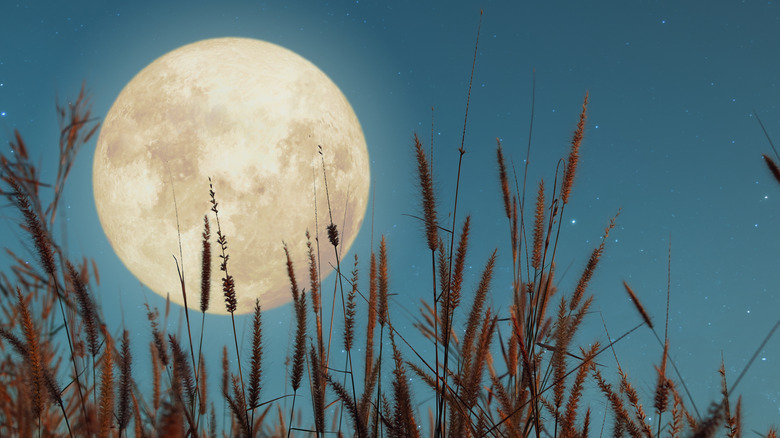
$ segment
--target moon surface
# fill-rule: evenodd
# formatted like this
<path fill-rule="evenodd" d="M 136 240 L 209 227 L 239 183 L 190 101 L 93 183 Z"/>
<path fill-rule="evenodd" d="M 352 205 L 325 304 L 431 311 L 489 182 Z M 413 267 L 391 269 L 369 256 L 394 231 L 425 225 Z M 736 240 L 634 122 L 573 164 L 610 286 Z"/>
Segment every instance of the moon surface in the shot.
<path fill-rule="evenodd" d="M 211 313 L 227 313 L 221 285 L 220 247 L 216 242 L 217 227 L 209 196 L 209 176 L 213 182 L 221 229 L 227 240 L 228 271 L 234 278 L 238 305 L 235 314 L 252 312 L 257 297 L 265 310 L 291 301 L 283 243 L 290 249 L 299 286 L 309 290 L 307 231 L 320 242 L 322 278 L 335 266 L 335 253 L 328 241 L 326 227 L 331 221 L 326 194 L 326 181 L 332 215 L 340 236 L 339 250 L 344 256 L 357 235 L 366 210 L 370 180 L 368 153 L 362 129 L 352 107 L 336 85 L 313 64 L 289 50 L 264 41 L 242 38 L 222 38 L 199 41 L 169 52 L 148 65 L 125 86 L 108 112 L 99 135 L 93 166 L 94 197 L 101 224 L 116 254 L 133 274 L 153 292 L 184 305 L 175 257 L 184 268 L 188 306 L 200 309 L 201 259 L 204 215 L 208 215 L 211 231 Z M 179 232 L 183 257 L 179 256 Z"/>

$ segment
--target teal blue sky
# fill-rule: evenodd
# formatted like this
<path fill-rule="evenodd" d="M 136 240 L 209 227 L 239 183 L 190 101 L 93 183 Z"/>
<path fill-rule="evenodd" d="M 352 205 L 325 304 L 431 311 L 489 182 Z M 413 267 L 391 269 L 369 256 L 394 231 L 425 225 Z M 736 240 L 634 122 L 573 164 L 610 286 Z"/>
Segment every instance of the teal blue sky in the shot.
<path fill-rule="evenodd" d="M 19 130 L 42 169 L 42 181 L 55 180 L 58 135 L 54 101 L 76 95 L 83 81 L 91 92 L 94 116 L 103 117 L 124 85 L 142 68 L 170 50 L 207 37 L 238 36 L 263 39 L 295 51 L 322 69 L 348 97 L 363 127 L 370 155 L 375 207 L 372 241 L 385 234 L 389 244 L 393 318 L 399 330 L 409 333 L 422 354 L 433 352 L 412 328 L 418 300 L 429 295 L 430 259 L 420 224 L 407 215 L 421 212 L 414 183 L 413 133 L 434 146 L 435 186 L 444 217 L 451 207 L 480 11 L 484 9 L 465 136 L 458 219 L 470 213 L 474 222 L 466 285 L 473 290 L 489 254 L 498 247 L 498 274 L 491 300 L 500 315 L 509 307 L 511 256 L 495 161 L 495 139 L 499 137 L 517 169 L 522 169 L 529 136 L 533 77 L 537 78 L 529 182 L 552 181 L 558 159 L 566 155 L 585 92 L 590 98 L 581 162 L 562 228 L 557 259 L 559 290 L 568 294 L 611 217 L 622 210 L 590 290 L 595 296 L 594 311 L 578 341 L 606 340 L 601 316 L 614 338 L 641 322 L 622 288 L 623 279 L 630 283 L 660 327 L 666 310 L 668 253 L 671 238 L 670 352 L 702 413 L 720 391 L 718 369 L 722 356 L 729 381 L 734 381 L 780 315 L 780 186 L 771 177 L 760 156 L 772 151 L 753 113 L 758 114 L 772 137 L 780 140 L 780 7 L 772 1 L 605 1 L 601 2 L 427 1 L 274 1 L 104 2 L 75 0 L 70 2 L 5 1 L 0 6 L 0 128 L 6 139 Z M 57 232 L 73 258 L 94 257 L 101 272 L 101 285 L 94 288 L 113 333 L 129 328 L 141 358 L 151 337 L 143 302 L 163 308 L 165 301 L 146 289 L 122 266 L 102 232 L 93 202 L 91 179 L 94 140 L 83 149 L 69 179 Z M 780 424 L 780 338 L 772 338 L 740 384 L 747 427 L 764 432 L 770 424 Z M 655 379 L 653 365 L 660 360 L 662 350 L 649 330 L 640 329 L 616 345 L 617 356 L 650 406 Z M 267 311 L 269 385 L 264 396 L 285 393 L 283 368 L 291 333 L 291 307 Z M 229 318 L 207 318 L 207 344 L 216 356 L 230 331 Z M 4 206 L 0 237 L 11 246 L 17 241 L 16 214 Z M 366 267 L 372 239 L 370 215 L 353 247 Z M 590 400 L 593 411 L 603 415 L 605 399 L 598 395 Z M 168 329 L 177 331 L 179 308 L 174 308 Z M 332 291 L 332 276 L 323 287 Z M 602 359 L 614 368 L 614 358 Z"/>

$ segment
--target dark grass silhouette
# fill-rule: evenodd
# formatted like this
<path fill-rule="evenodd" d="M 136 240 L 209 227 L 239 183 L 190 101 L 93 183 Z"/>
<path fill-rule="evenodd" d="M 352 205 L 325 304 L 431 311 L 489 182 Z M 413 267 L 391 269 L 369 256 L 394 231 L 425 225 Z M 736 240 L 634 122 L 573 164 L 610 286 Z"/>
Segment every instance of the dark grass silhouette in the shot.
<path fill-rule="evenodd" d="M 594 300 L 587 290 L 618 215 L 606 225 L 601 243 L 593 249 L 573 291 L 560 291 L 554 281 L 559 232 L 571 196 L 576 196 L 577 163 L 585 136 L 588 97 L 586 93 L 566 159 L 561 159 L 548 184 L 540 180 L 526 206 L 527 165 L 521 176 L 508 164 L 501 143 L 497 144 L 498 187 L 504 205 L 494 213 L 506 216 L 510 261 L 498 258 L 498 247 L 485 262 L 475 291 L 463 288 L 463 273 L 470 237 L 481 235 L 467 215 L 456 228 L 457 197 L 465 148 L 460 146 L 454 205 L 449 209 L 437 202 L 430 159 L 416 134 L 414 142 L 425 238 L 420 245 L 431 250 L 430 298 L 422 301 L 416 326 L 434 347 L 433 353 L 421 354 L 429 345 L 412 344 L 395 328 L 389 302 L 393 276 L 404 275 L 389 265 L 387 254 L 392 242 L 381 236 L 377 254 L 371 251 L 368 276 L 359 274 L 357 257 L 349 274 L 337 263 L 334 302 L 341 298 L 342 310 L 323 311 L 321 277 L 316 255 L 321 251 L 317 229 L 307 248 L 279 248 L 287 253 L 295 329 L 294 349 L 285 372 L 291 391 L 281 395 L 263 392 L 264 379 L 282 377 L 279 372 L 264 369 L 262 302 L 256 302 L 249 339 L 249 358 L 242 356 L 234 324 L 235 367 L 230 364 L 228 346 L 223 347 L 220 395 L 207 392 L 209 379 L 201 351 L 203 335 L 183 339 L 165 331 L 169 310 L 148 309 L 151 339 L 132 338 L 126 329 L 115 335 L 109 332 L 89 288 L 100 281 L 95 262 L 69 260 L 51 234 L 60 197 L 77 150 L 96 132 L 97 124 L 91 117 L 84 89 L 68 107 L 58 107 L 61 125 L 59 173 L 54 187 L 44 186 L 18 132 L 10 142 L 13 154 L 0 156 L 2 193 L 20 213 L 20 225 L 38 261 L 35 265 L 9 250 L 12 262 L 0 275 L 0 436 L 184 436 L 193 437 L 315 436 L 406 437 L 410 436 L 583 437 L 603 434 L 592 418 L 584 387 L 598 387 L 611 413 L 611 435 L 633 437 L 743 435 L 740 398 L 732 405 L 736 380 L 729 389 L 721 363 L 722 395 L 703 417 L 678 389 L 686 384 L 669 376 L 668 336 L 658 337 L 662 350 L 653 397 L 644 404 L 623 368 L 602 366 L 597 359 L 632 332 L 645 326 L 655 332 L 653 320 L 627 282 L 623 284 L 638 312 L 638 325 L 608 344 L 593 342 L 587 348 L 573 344 Z M 235 311 L 235 288 L 228 270 L 227 242 L 218 224 L 218 187 L 211 186 L 203 199 L 211 202 L 211 217 L 204 217 L 201 302 L 202 321 L 208 320 L 212 222 L 216 227 L 226 308 Z M 489 305 L 497 265 L 511 265 L 512 298 L 498 310 Z M 141 390 L 133 375 L 133 351 L 139 351 L 149 345 L 152 370 L 151 390 Z M 295 278 L 289 252 L 308 250 L 310 274 L 308 292 Z M 327 228 L 328 242 L 341 260 L 337 226 L 329 216 Z M 332 363 L 330 343 L 340 343 L 348 354 L 344 364 Z M 362 365 L 353 366 L 352 353 L 356 345 L 366 345 Z M 220 428 L 216 414 L 218 406 L 226 406 L 230 414 Z M 312 424 L 300 424 L 303 410 L 311 410 Z M 43 206 L 41 190 L 53 191 L 49 205 Z M 433 399 L 426 418 L 419 401 Z M 356 325 L 356 314 L 366 317 L 365 331 Z M 409 386 L 410 375 L 418 376 L 425 385 Z M 303 393 L 308 393 L 310 405 L 295 405 Z M 777 177 L 777 165 L 764 155 L 771 172 Z M 335 320 L 343 321 L 344 331 L 333 333 Z M 322 332 L 325 318 L 330 318 L 330 332 Z M 649 411 L 659 420 L 654 425 L 647 421 Z M 451 218 L 447 225 L 436 218 Z"/>

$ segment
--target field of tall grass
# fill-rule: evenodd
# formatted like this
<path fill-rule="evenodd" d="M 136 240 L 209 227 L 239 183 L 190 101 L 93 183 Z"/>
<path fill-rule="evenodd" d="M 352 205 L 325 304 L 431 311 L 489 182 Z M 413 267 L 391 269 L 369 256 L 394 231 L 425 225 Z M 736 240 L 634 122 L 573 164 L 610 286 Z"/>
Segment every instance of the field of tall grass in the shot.
<path fill-rule="evenodd" d="M 593 248 L 573 290 L 559 290 L 555 277 L 558 241 L 571 196 L 576 196 L 578 160 L 586 129 L 588 94 L 584 98 L 574 130 L 568 152 L 544 181 L 528 181 L 528 159 L 522 169 L 511 164 L 497 140 L 495 190 L 501 194 L 504 208 L 477 213 L 506 217 L 504 245 L 483 261 L 477 288 L 464 288 L 464 268 L 471 238 L 496 231 L 473 229 L 458 200 L 465 149 L 461 143 L 457 183 L 450 188 L 455 203 L 442 206 L 435 191 L 430 153 L 417 135 L 413 136 L 421 216 L 416 218 L 425 232 L 419 246 L 430 251 L 430 268 L 421 287 L 428 290 L 416 326 L 427 342 L 422 346 L 397 329 L 390 312 L 391 278 L 405 274 L 388 263 L 388 249 L 394 244 L 382 235 L 370 256 L 368 272 L 358 272 L 358 259 L 338 260 L 336 310 L 324 309 L 322 284 L 316 256 L 319 251 L 340 251 L 339 228 L 334 222 L 326 225 L 327 242 L 309 239 L 309 278 L 296 278 L 286 246 L 295 331 L 292 351 L 284 371 L 263 368 L 264 356 L 277 353 L 264 349 L 262 301 L 257 301 L 247 345 L 241 345 L 235 325 L 236 294 L 229 264 L 230 245 L 219 223 L 219 186 L 214 183 L 203 199 L 212 206 L 204 217 L 201 288 L 188 287 L 189 303 L 200 302 L 200 312 L 185 309 L 186 325 L 178 336 L 166 330 L 169 309 L 147 308 L 152 338 L 131 338 L 129 331 L 111 333 L 91 289 L 100 282 L 96 263 L 91 260 L 69 260 L 52 233 L 63 188 L 77 154 L 99 129 L 91 114 L 88 96 L 83 90 L 76 100 L 57 108 L 60 122 L 59 169 L 54 184 L 44 185 L 19 133 L 10 141 L 11 153 L 0 156 L 1 193 L 10 202 L 36 262 L 7 249 L 13 262 L 2 270 L 0 284 L 0 436 L 159 437 L 275 436 L 442 437 L 579 437 L 608 435 L 621 437 L 742 436 L 741 403 L 721 364 L 722 396 L 700 411 L 695 407 L 668 354 L 667 317 L 649 315 L 629 284 L 623 286 L 636 308 L 636 326 L 625 333 L 613 333 L 609 341 L 575 344 L 583 320 L 594 317 L 588 285 L 599 264 L 619 212 L 604 226 L 603 239 Z M 654 398 L 642 400 L 611 347 L 636 330 L 651 330 L 660 344 Z M 201 330 L 208 325 L 210 306 L 223 306 L 231 315 L 234 338 L 223 347 L 221 370 L 206 370 L 200 332 L 191 330 L 190 320 L 201 319 Z M 497 309 L 489 305 L 499 262 L 509 264 L 512 294 Z M 609 419 L 594 418 L 585 393 L 587 385 L 597 388 L 609 410 Z M 149 350 L 151 382 L 135 380 L 133 351 Z M 286 378 L 286 393 L 272 394 L 263 391 L 265 381 Z M 209 291 L 211 275 L 222 278 L 222 291 Z M 344 348 L 346 363 L 337 363 L 330 352 Z M 764 158 L 780 183 L 780 173 L 770 156 Z M 218 395 L 207 390 L 213 378 L 220 382 Z M 498 250 L 512 256 L 499 261 Z M 230 413 L 221 421 L 223 405 Z M 212 259 L 221 269 L 212 272 Z M 412 377 L 423 385 L 410 385 Z"/>

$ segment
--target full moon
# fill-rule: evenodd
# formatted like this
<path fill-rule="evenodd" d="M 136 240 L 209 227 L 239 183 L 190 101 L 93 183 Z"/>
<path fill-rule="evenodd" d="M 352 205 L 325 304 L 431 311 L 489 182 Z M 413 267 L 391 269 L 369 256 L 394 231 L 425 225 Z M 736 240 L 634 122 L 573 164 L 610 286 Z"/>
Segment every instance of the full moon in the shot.
<path fill-rule="evenodd" d="M 340 239 L 338 249 L 343 258 L 359 231 L 367 205 L 370 176 L 368 154 L 363 132 L 351 105 L 335 84 L 313 64 L 289 50 L 267 42 L 243 38 L 219 38 L 196 42 L 166 53 L 143 69 L 125 86 L 110 109 L 100 130 L 93 166 L 94 197 L 101 225 L 116 254 L 130 271 L 153 292 L 184 305 L 175 257 L 184 272 L 188 307 L 200 309 L 202 235 L 207 214 L 211 230 L 211 295 L 209 312 L 227 314 L 221 286 L 220 247 L 216 242 L 216 224 L 209 197 L 209 176 L 216 194 L 221 229 L 227 240 L 228 271 L 234 278 L 238 305 L 235 313 L 249 313 L 258 297 L 264 310 L 277 307 L 291 300 L 283 243 L 288 244 L 299 286 L 309 290 L 307 229 L 315 250 L 319 239 L 321 278 L 336 264 L 335 251 L 328 241 L 326 227 L 332 222 L 337 225 Z"/>

